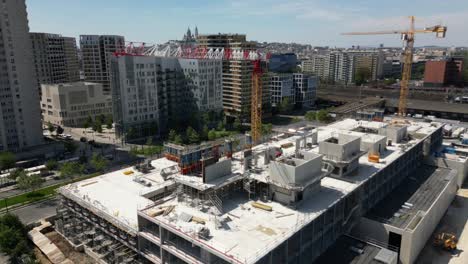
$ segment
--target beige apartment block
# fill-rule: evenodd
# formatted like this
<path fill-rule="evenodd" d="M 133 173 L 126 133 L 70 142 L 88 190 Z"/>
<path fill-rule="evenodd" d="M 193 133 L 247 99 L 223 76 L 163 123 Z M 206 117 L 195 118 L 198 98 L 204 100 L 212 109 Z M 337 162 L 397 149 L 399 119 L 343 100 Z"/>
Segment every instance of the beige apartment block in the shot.
<path fill-rule="evenodd" d="M 111 96 L 104 93 L 102 84 L 85 82 L 73 82 L 75 83 L 54 84 L 41 86 L 42 90 L 41 107 L 43 121 L 56 125 L 72 127 L 78 127 L 82 126 L 88 117 L 95 118 L 102 115 L 109 116 L 112 112 L 112 103 Z"/>

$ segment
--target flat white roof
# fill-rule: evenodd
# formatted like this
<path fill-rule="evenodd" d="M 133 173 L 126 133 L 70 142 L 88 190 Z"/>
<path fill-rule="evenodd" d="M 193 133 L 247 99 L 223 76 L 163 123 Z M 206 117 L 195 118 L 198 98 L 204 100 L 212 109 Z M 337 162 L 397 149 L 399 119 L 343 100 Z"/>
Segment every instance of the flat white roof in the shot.
<path fill-rule="evenodd" d="M 169 215 L 155 217 L 158 221 L 170 227 L 172 232 L 189 236 L 200 243 L 210 247 L 226 257 L 242 263 L 253 263 L 265 254 L 280 244 L 322 213 L 333 204 L 338 201 L 346 194 L 355 189 L 358 185 L 332 178 L 324 178 L 321 182 L 321 189 L 310 198 L 310 202 L 305 202 L 296 210 L 275 202 L 262 203 L 272 207 L 271 212 L 252 207 L 252 201 L 248 201 L 247 197 L 235 196 L 223 202 L 224 208 L 234 208 L 224 213 L 222 217 L 229 217 L 231 221 L 227 222 L 228 228 L 217 229 L 215 225 L 215 217 L 209 213 L 205 213 L 182 202 L 178 202 L 175 198 L 157 206 L 161 207 L 175 205 L 174 209 Z M 182 212 L 205 220 L 205 225 L 198 224 L 181 220 L 178 217 Z M 197 239 L 197 233 L 202 226 L 210 229 L 210 240 Z M 144 213 L 155 209 L 149 207 Z"/>
<path fill-rule="evenodd" d="M 157 169 L 147 174 L 143 174 L 132 168 L 127 168 L 105 174 L 100 176 L 64 186 L 60 188 L 60 192 L 66 196 L 78 202 L 90 210 L 97 210 L 106 215 L 111 222 L 113 220 L 122 225 L 120 227 L 136 231 L 138 226 L 137 223 L 137 212 L 139 208 L 143 208 L 152 204 L 152 201 L 144 197 L 144 195 L 173 184 L 173 180 L 164 181 L 159 171 L 163 168 L 172 166 L 177 163 L 164 159 L 152 160 L 152 165 Z M 144 181 L 152 183 L 150 187 L 134 181 L 135 177 L 143 177 Z M 134 173 L 127 175 L 123 174 L 130 171 Z"/>

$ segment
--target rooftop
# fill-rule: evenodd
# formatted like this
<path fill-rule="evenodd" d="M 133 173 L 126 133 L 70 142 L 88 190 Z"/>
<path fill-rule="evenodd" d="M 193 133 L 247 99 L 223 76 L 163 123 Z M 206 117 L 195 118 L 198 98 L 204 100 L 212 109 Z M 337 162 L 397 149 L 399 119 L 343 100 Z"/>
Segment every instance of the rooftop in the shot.
<path fill-rule="evenodd" d="M 112 172 L 93 178 L 74 183 L 60 188 L 60 192 L 91 210 L 98 211 L 109 221 L 117 224 L 125 230 L 136 232 L 138 224 L 137 221 L 137 210 L 152 203 L 153 202 L 144 196 L 171 185 L 175 183 L 170 180 L 165 182 L 160 173 L 161 168 L 170 167 L 177 163 L 164 159 L 152 160 L 152 165 L 156 169 L 147 174 L 143 174 L 132 168 L 127 168 Z M 152 184 L 150 186 L 134 181 L 134 178 L 141 178 Z"/>
<path fill-rule="evenodd" d="M 154 217 L 159 222 L 180 235 L 192 239 L 196 239 L 199 243 L 209 245 L 212 249 L 232 258 L 250 263 L 254 262 L 305 226 L 370 178 L 377 172 L 395 160 L 424 137 L 414 137 L 410 141 L 389 146 L 380 159 L 380 163 L 369 162 L 366 155 L 359 158 L 359 169 L 344 178 L 325 177 L 319 182 L 317 191 L 312 196 L 298 204 L 296 208 L 288 207 L 277 202 L 265 202 L 266 206 L 271 206 L 272 211 L 265 211 L 253 207 L 246 194 L 233 193 L 223 200 L 223 214 L 218 218 L 199 207 L 169 197 L 156 205 L 147 197 L 177 181 L 201 190 L 222 186 L 239 178 L 244 174 L 242 152 L 234 153 L 232 160 L 232 174 L 204 184 L 200 177 L 182 175 L 175 171 L 164 181 L 161 171 L 177 164 L 164 158 L 152 161 L 152 166 L 157 168 L 144 175 L 130 168 L 106 174 L 99 177 L 72 184 L 61 188 L 61 193 L 70 198 L 79 201 L 83 206 L 104 212 L 106 219 L 111 219 L 130 231 L 135 231 L 137 224 L 137 211 L 151 218 L 149 211 L 162 206 L 175 205 L 174 210 L 168 214 Z M 367 140 L 376 134 L 351 131 L 361 127 L 377 129 L 385 126 L 385 123 L 347 119 L 318 129 L 318 143 L 340 133 L 355 135 Z M 253 152 L 259 154 L 270 148 L 282 148 L 284 156 L 292 156 L 295 152 L 296 139 L 302 138 L 301 134 L 287 138 L 268 142 L 254 147 Z M 206 240 L 194 238 L 193 233 L 200 229 L 203 225 L 185 221 L 183 217 L 178 217 L 183 213 L 203 219 L 210 232 L 210 239 Z M 257 158 L 255 164 L 255 170 L 250 170 L 250 176 L 261 182 L 269 182 L 268 167 L 263 158 Z M 437 123 L 411 122 L 412 132 L 427 135 L 442 126 Z M 318 154 L 318 145 L 310 145 L 300 151 Z M 149 188 L 133 180 L 138 176 L 153 184 Z M 219 228 L 219 220 L 229 218 L 223 228 Z M 134 172 L 127 176 L 123 173 L 130 170 Z"/>

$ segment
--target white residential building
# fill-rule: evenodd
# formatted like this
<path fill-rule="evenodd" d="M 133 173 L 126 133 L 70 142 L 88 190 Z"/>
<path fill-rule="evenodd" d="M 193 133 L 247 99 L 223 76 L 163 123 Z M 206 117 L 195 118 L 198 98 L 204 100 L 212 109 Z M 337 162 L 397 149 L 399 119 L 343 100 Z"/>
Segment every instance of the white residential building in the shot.
<path fill-rule="evenodd" d="M 37 79 L 34 64 L 32 47 L 29 32 L 25 0 L 4 0 L 0 5 L 0 53 L 0 66 L 1 70 L 0 77 L 0 151 L 21 151 L 28 147 L 39 145 L 43 143 L 43 138 L 41 124 L 39 101 L 39 95 L 37 87 Z"/>
<path fill-rule="evenodd" d="M 139 137 L 156 134 L 167 130 L 169 125 L 185 123 L 198 111 L 216 110 L 214 111 L 222 111 L 222 60 L 186 59 L 170 57 L 134 56 L 114 56 L 111 65 L 112 78 L 113 111 L 116 124 L 116 131 L 118 136 Z"/>

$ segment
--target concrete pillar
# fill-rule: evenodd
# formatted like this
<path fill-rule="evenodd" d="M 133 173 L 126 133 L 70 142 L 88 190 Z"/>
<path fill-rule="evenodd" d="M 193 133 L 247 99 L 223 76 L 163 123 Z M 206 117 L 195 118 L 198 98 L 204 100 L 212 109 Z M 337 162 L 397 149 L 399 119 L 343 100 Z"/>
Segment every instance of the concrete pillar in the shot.
<path fill-rule="evenodd" d="M 164 229 L 160 226 L 162 225 L 158 225 L 159 227 L 159 231 L 160 243 L 159 248 L 160 246 L 160 256 L 161 262 L 162 264 L 166 263 L 164 256 L 163 251 L 162 245 L 164 244 L 164 237 L 163 233 Z"/>

